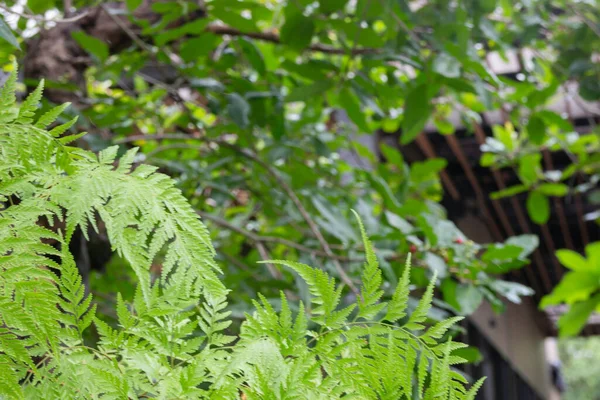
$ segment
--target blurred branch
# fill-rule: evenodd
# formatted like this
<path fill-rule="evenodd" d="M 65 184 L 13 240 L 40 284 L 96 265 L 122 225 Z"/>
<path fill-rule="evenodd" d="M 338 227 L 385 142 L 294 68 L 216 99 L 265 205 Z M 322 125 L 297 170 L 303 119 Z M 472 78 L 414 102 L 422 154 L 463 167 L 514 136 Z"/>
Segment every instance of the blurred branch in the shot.
<path fill-rule="evenodd" d="M 328 254 L 321 250 L 311 248 L 284 238 L 272 236 L 266 236 L 258 235 L 241 227 L 234 225 L 219 217 L 202 211 L 197 211 L 198 215 L 222 227 L 235 232 L 244 236 L 256 243 L 275 243 L 280 244 L 311 254 L 323 257 L 330 257 Z M 333 258 L 335 258 L 341 261 L 356 262 L 360 262 L 364 260 L 362 257 L 350 257 L 334 254 Z"/>
<path fill-rule="evenodd" d="M 271 32 L 243 32 L 233 27 L 220 24 L 211 24 L 206 27 L 204 31 L 218 35 L 240 36 L 277 44 L 281 44 L 281 39 L 278 34 Z M 106 5 L 99 6 L 111 17 L 115 23 L 121 27 L 130 38 L 139 46 L 153 55 L 155 51 L 137 35 L 117 18 Z M 309 46 L 307 50 L 331 54 L 345 55 L 349 52 L 345 49 L 331 46 L 319 43 L 316 43 Z M 367 48 L 354 48 L 349 54 L 353 56 L 365 54 L 373 54 L 380 53 L 381 49 Z M 161 50 L 165 50 L 164 46 Z"/>
<path fill-rule="evenodd" d="M 591 30 L 599 37 L 600 37 L 600 29 L 597 24 L 596 22 L 590 20 L 577 6 L 573 6 L 572 9 L 574 12 L 588 27 Z"/>
<path fill-rule="evenodd" d="M 34 20 L 38 22 L 42 22 L 49 23 L 47 22 L 58 23 L 69 23 L 77 21 L 89 15 L 89 11 L 85 11 L 78 15 L 71 17 L 59 19 L 49 19 L 39 15 L 35 15 L 16 11 L 4 5 L 0 4 L 0 9 L 8 13 L 24 18 Z"/>
<path fill-rule="evenodd" d="M 231 26 L 212 24 L 206 27 L 205 31 L 218 35 L 241 36 L 277 44 L 281 44 L 281 40 L 278 34 L 271 32 L 243 32 Z M 346 55 L 349 52 L 343 48 L 339 48 L 318 43 L 316 43 L 309 46 L 308 50 L 330 54 Z M 375 54 L 381 52 L 381 49 L 367 48 L 352 48 L 349 55 Z"/>

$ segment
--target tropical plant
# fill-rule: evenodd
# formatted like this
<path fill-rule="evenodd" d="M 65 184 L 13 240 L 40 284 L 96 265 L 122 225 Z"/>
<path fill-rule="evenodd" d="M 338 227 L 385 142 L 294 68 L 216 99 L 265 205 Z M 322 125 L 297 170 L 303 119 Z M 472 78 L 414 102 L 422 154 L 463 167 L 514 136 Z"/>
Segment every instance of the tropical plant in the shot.
<path fill-rule="evenodd" d="M 449 318 L 425 329 L 433 296 L 435 276 L 413 311 L 408 313 L 410 257 L 389 303 L 381 301 L 383 281 L 377 258 L 360 219 L 359 225 L 366 257 L 357 298 L 347 300 L 342 289 L 325 271 L 292 261 L 268 261 L 275 265 L 287 265 L 307 283 L 311 303 L 298 303 L 295 319 L 287 296 L 281 291 L 278 313 L 263 295 L 254 303 L 255 311 L 247 315 L 238 337 L 227 331 L 232 323 L 227 304 L 227 289 L 218 278 L 219 270 L 208 231 L 172 181 L 152 166 L 136 163 L 136 148 L 118 158 L 116 145 L 96 154 L 69 145 L 82 134 L 64 135 L 75 120 L 47 129 L 65 108 L 61 105 L 36 118 L 36 108 L 42 94 L 43 82 L 20 106 L 16 106 L 16 72 L 0 91 L 0 201 L 4 204 L 0 217 L 0 396 L 9 399 L 101 398 L 126 399 L 153 398 L 270 399 L 339 398 L 474 399 L 482 379 L 467 390 L 465 377 L 451 367 L 466 361 L 455 353 L 466 345 L 451 341 L 448 330 L 462 317 Z M 119 326 L 112 326 L 98 317 L 68 248 L 75 229 L 97 228 L 101 220 L 114 250 L 125 259 L 137 277 L 137 289 L 131 303 L 118 294 L 116 308 Z M 93 324 L 100 337 L 96 343 L 85 342 L 84 333 Z"/>

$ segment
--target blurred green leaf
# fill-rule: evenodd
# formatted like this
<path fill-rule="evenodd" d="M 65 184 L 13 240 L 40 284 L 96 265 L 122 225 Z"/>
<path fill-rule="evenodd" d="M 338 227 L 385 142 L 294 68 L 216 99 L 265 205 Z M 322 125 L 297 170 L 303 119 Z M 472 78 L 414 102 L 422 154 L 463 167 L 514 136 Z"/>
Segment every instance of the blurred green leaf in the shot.
<path fill-rule="evenodd" d="M 297 87 L 293 89 L 286 97 L 286 101 L 290 102 L 299 101 L 305 101 L 313 99 L 318 96 L 318 97 L 322 97 L 323 93 L 333 87 L 335 82 L 331 80 L 325 80 L 321 81 L 317 81 L 310 85 Z"/>
<path fill-rule="evenodd" d="M 126 4 L 129 11 L 133 11 L 139 7 L 142 4 L 143 0 L 126 0 Z"/>
<path fill-rule="evenodd" d="M 402 154 L 396 149 L 384 143 L 380 143 L 380 149 L 385 157 L 387 162 L 393 164 L 401 169 L 404 167 L 404 160 Z"/>
<path fill-rule="evenodd" d="M 560 197 L 565 196 L 568 192 L 568 186 L 564 184 L 560 183 L 545 183 L 538 186 L 537 190 L 545 195 L 550 196 L 556 196 Z"/>
<path fill-rule="evenodd" d="M 283 44 L 287 45 L 291 48 L 297 50 L 301 50 L 309 46 L 315 31 L 315 24 L 312 18 L 306 17 L 300 13 L 295 13 L 288 16 L 285 21 L 280 32 L 280 39 Z"/>
<path fill-rule="evenodd" d="M 514 236 L 507 239 L 505 243 L 508 245 L 514 245 L 520 247 L 522 251 L 519 256 L 519 258 L 525 258 L 529 256 L 532 252 L 536 250 L 539 245 L 539 239 L 536 235 L 532 234 L 524 234 L 522 235 Z"/>
<path fill-rule="evenodd" d="M 591 314 L 600 302 L 600 294 L 597 295 L 586 300 L 572 305 L 569 311 L 560 317 L 558 321 L 559 333 L 561 337 L 567 337 L 576 335 L 582 330 Z"/>
<path fill-rule="evenodd" d="M 17 40 L 9 26 L 5 23 L 4 19 L 0 15 L 0 37 L 9 43 L 14 47 L 20 50 L 20 46 Z"/>
<path fill-rule="evenodd" d="M 541 166 L 540 162 L 542 157 L 540 153 L 531 153 L 533 154 L 528 154 L 520 158 L 518 171 L 519 177 L 524 184 L 530 185 L 537 181 L 541 174 Z"/>
<path fill-rule="evenodd" d="M 243 38 L 238 38 L 238 42 L 249 61 L 251 65 L 260 75 L 264 75 L 266 71 L 265 61 L 264 60 L 262 54 L 258 48 L 253 41 L 248 40 L 242 37 Z"/>
<path fill-rule="evenodd" d="M 246 33 L 253 32 L 258 32 L 259 30 L 254 20 L 245 18 L 240 12 L 241 11 L 235 9 L 222 6 L 218 6 L 216 4 L 210 9 L 210 14 L 224 22 L 224 23 L 241 31 Z"/>
<path fill-rule="evenodd" d="M 549 218 L 550 214 L 550 210 L 549 201 L 547 197 L 543 194 L 537 191 L 533 191 L 529 193 L 526 204 L 529 215 L 534 222 L 538 224 L 543 224 L 547 222 Z"/>
<path fill-rule="evenodd" d="M 37 14 L 42 14 L 48 10 L 49 10 L 55 7 L 55 0 L 27 0 L 27 7 L 30 9 L 32 13 Z"/>
<path fill-rule="evenodd" d="M 455 350 L 452 353 L 453 356 L 457 356 L 462 358 L 473 364 L 477 364 L 483 360 L 483 357 L 480 351 L 476 347 L 472 346 L 467 347 Z"/>
<path fill-rule="evenodd" d="M 587 272 L 577 271 L 573 271 L 565 274 L 560 282 L 553 290 L 550 294 L 543 297 L 540 303 L 540 308 L 545 308 L 549 306 L 563 303 L 572 304 L 586 299 L 600 287 L 600 282 L 597 275 Z"/>
<path fill-rule="evenodd" d="M 458 78 L 461 73 L 461 64 L 457 59 L 446 53 L 440 53 L 435 59 L 433 63 L 433 70 L 437 73 L 443 76 L 450 78 Z"/>
<path fill-rule="evenodd" d="M 240 128 L 244 128 L 248 127 L 249 123 L 250 106 L 246 100 L 240 95 L 236 93 L 227 95 L 229 103 L 227 107 L 228 115 Z"/>
<path fill-rule="evenodd" d="M 426 252 L 424 260 L 430 270 L 436 273 L 438 278 L 442 279 L 448 276 L 448 267 L 446 263 L 443 258 L 431 252 Z"/>
<path fill-rule="evenodd" d="M 546 136 L 546 127 L 543 119 L 535 115 L 530 117 L 527 126 L 527 131 L 529 139 L 535 144 L 539 145 L 545 142 Z"/>
<path fill-rule="evenodd" d="M 343 9 L 348 1 L 349 0 L 319 0 L 319 7 L 322 12 L 326 14 L 329 14 Z"/>
<path fill-rule="evenodd" d="M 370 133 L 370 129 L 367 123 L 364 115 L 361 109 L 359 100 L 353 92 L 349 88 L 345 88 L 340 92 L 339 99 L 340 105 L 343 107 L 351 121 L 358 127 L 360 132 L 365 133 Z"/>
<path fill-rule="evenodd" d="M 494 200 L 506 197 L 514 196 L 514 195 L 525 192 L 528 190 L 528 186 L 524 185 L 516 185 L 505 189 L 491 193 L 490 197 Z"/>
<path fill-rule="evenodd" d="M 520 257 L 523 249 L 518 246 L 509 244 L 507 245 L 493 245 L 489 246 L 485 253 L 481 256 L 482 260 L 486 261 L 499 260 L 508 260 Z"/>
<path fill-rule="evenodd" d="M 578 253 L 571 250 L 565 249 L 561 249 L 556 252 L 556 256 L 559 260 L 562 265 L 574 271 L 588 271 L 592 272 L 598 268 L 591 265 L 589 265 L 586 259 Z"/>
<path fill-rule="evenodd" d="M 512 282 L 500 280 L 495 280 L 490 283 L 490 287 L 510 301 L 516 304 L 520 304 L 522 302 L 521 298 L 525 296 L 530 296 L 534 294 L 533 289 L 516 282 Z"/>
<path fill-rule="evenodd" d="M 76 31 L 72 33 L 72 36 L 83 49 L 94 56 L 100 61 L 104 61 L 108 58 L 109 54 L 109 50 L 108 45 L 99 39 L 95 37 L 89 35 L 82 31 Z"/>
<path fill-rule="evenodd" d="M 402 128 L 401 141 L 402 144 L 406 144 L 415 139 L 418 134 L 420 134 L 430 116 L 432 108 L 430 102 L 430 98 L 428 94 L 428 87 L 424 84 L 420 84 L 411 90 L 407 95 L 405 101 L 404 115 L 401 127 Z"/>

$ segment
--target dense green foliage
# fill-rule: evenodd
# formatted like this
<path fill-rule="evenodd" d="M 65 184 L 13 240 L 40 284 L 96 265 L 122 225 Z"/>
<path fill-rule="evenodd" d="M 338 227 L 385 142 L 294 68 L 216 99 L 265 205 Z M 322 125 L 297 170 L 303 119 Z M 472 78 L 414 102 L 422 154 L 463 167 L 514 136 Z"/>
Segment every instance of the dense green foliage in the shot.
<path fill-rule="evenodd" d="M 518 14 L 504 4 L 502 12 L 514 18 L 514 23 L 492 22 L 493 3 L 471 7 L 469 2 L 460 2 L 442 14 L 446 2 L 428 2 L 418 9 L 393 1 L 324 2 L 294 1 L 216 1 L 108 3 L 99 8 L 93 2 L 75 1 L 73 5 L 92 15 L 105 15 L 101 22 L 120 32 L 118 45 L 91 35 L 88 20 L 66 38 L 84 49 L 76 53 L 88 68 L 82 85 L 76 87 L 78 78 L 62 72 L 46 83 L 53 92 L 68 93 L 75 106 L 70 112 L 83 116 L 75 128 L 92 131 L 77 143 L 97 152 L 117 142 L 121 156 L 131 144 L 141 148 L 139 157 L 174 178 L 186 198 L 214 229 L 212 237 L 227 287 L 235 288 L 231 299 L 240 318 L 258 292 L 276 300 L 280 289 L 296 291 L 297 282 L 292 275 L 270 266 L 256 268 L 259 259 L 281 258 L 320 265 L 354 288 L 360 274 L 361 239 L 348 225 L 350 208 L 360 212 L 380 258 L 387 285 L 396 285 L 406 255 L 412 251 L 415 265 L 412 280 L 423 289 L 437 271 L 444 301 L 437 303 L 437 316 L 447 315 L 447 310 L 465 315 L 474 311 L 485 298 L 501 311 L 504 297 L 516 302 L 533 291 L 521 285 L 499 279 L 503 274 L 526 265 L 538 239 L 524 234 L 502 243 L 473 243 L 450 221 L 439 204 L 443 194 L 439 176 L 447 161 L 435 159 L 408 164 L 394 144 L 372 150 L 355 140 L 359 135 L 375 131 L 392 132 L 402 127 L 402 143 L 413 140 L 430 116 L 443 133 L 451 133 L 450 112 L 457 107 L 467 127 L 486 105 L 499 103 L 490 97 L 506 84 L 485 66 L 484 52 L 476 49 L 483 43 L 496 50 L 532 28 L 523 16 L 539 12 L 533 9 Z M 90 285 L 96 293 L 114 292 L 115 283 L 132 295 L 132 286 L 108 273 L 94 275 Z M 57 2 L 31 2 L 29 7 L 34 14 L 63 6 Z M 53 21 L 29 18 L 29 25 L 43 26 Z M 18 19 L 15 32 L 21 32 L 27 16 Z M 121 260 L 112 260 L 111 271 L 118 271 Z M 58 21 L 56 29 L 78 23 Z"/>
<path fill-rule="evenodd" d="M 75 137 L 62 135 L 74 121 L 45 130 L 65 107 L 59 107 L 35 119 L 35 107 L 41 96 L 42 85 L 19 107 L 15 107 L 15 73 L 0 92 L 3 113 L 0 117 L 0 200 L 6 205 L 0 213 L 0 322 L 0 395 L 9 398 L 51 399 L 92 398 L 234 399 L 242 395 L 248 399 L 328 399 L 335 398 L 386 399 L 473 399 L 482 380 L 465 390 L 466 379 L 450 367 L 465 361 L 453 352 L 466 346 L 449 340 L 446 333 L 461 317 L 450 318 L 424 330 L 433 295 L 435 277 L 415 309 L 407 316 L 410 269 L 408 261 L 390 302 L 382 302 L 382 272 L 360 219 L 359 224 L 366 256 L 358 300 L 349 302 L 342 298 L 343 290 L 325 271 L 292 261 L 270 261 L 290 267 L 307 283 L 310 293 L 310 304 L 299 303 L 295 319 L 285 294 L 281 292 L 280 312 L 276 312 L 264 296 L 254 303 L 256 310 L 242 323 L 240 337 L 228 335 L 227 291 L 215 274 L 214 251 L 207 230 L 171 180 L 144 163 L 133 167 L 135 148 L 116 160 L 116 146 L 95 154 L 68 145 Z M 97 230 L 98 216 L 105 225 L 113 248 L 127 261 L 137 276 L 138 284 L 133 303 L 125 302 L 119 293 L 116 308 L 119 326 L 115 328 L 98 318 L 67 247 L 75 228 L 90 224 Z M 93 323 L 100 336 L 96 344 L 85 343 L 83 333 Z M 150 267 L 155 259 L 163 261 L 159 275 L 152 272 Z M 60 243 L 60 251 L 46 242 L 50 238 Z"/>

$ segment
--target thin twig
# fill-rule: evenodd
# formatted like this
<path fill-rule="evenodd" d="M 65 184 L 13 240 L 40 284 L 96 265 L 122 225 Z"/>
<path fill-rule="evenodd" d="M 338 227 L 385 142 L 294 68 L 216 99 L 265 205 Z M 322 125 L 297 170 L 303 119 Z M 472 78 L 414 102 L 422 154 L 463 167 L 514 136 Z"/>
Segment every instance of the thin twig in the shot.
<path fill-rule="evenodd" d="M 599 37 L 600 37 L 600 30 L 596 23 L 594 21 L 590 21 L 588 17 L 582 13 L 583 12 L 576 7 L 578 6 L 573 6 L 572 8 L 576 15 L 581 18 L 586 25 Z"/>
<path fill-rule="evenodd" d="M 57 19 L 48 19 L 42 16 L 25 13 L 16 11 L 6 6 L 0 4 L 0 10 L 3 10 L 11 14 L 16 15 L 20 17 L 46 23 L 50 22 L 55 23 L 69 23 L 77 21 L 89 15 L 89 11 L 85 11 L 78 15 L 72 17 Z"/>
<path fill-rule="evenodd" d="M 272 258 L 269 254 L 268 251 L 262 242 L 258 241 L 255 244 L 260 255 L 264 262 L 265 261 L 272 260 Z M 274 265 L 270 263 L 266 263 L 267 268 L 272 276 L 276 279 L 281 279 L 282 275 L 280 271 Z"/>
<path fill-rule="evenodd" d="M 311 254 L 317 255 L 323 257 L 331 257 L 321 250 L 311 248 L 284 238 L 273 236 L 265 236 L 259 235 L 235 225 L 231 224 L 225 220 L 214 215 L 200 211 L 196 212 L 203 218 L 209 220 L 222 227 L 240 234 L 257 243 L 259 242 L 266 243 L 275 243 L 280 244 Z M 350 257 L 339 255 L 334 255 L 335 258 L 341 261 L 345 261 L 360 262 L 364 260 L 363 258 L 355 257 Z"/>
<path fill-rule="evenodd" d="M 118 18 L 116 17 L 106 5 L 100 5 L 100 7 L 128 36 L 139 46 L 144 50 L 151 54 L 151 55 L 155 55 L 155 49 L 153 48 L 145 42 L 134 32 Z"/>

